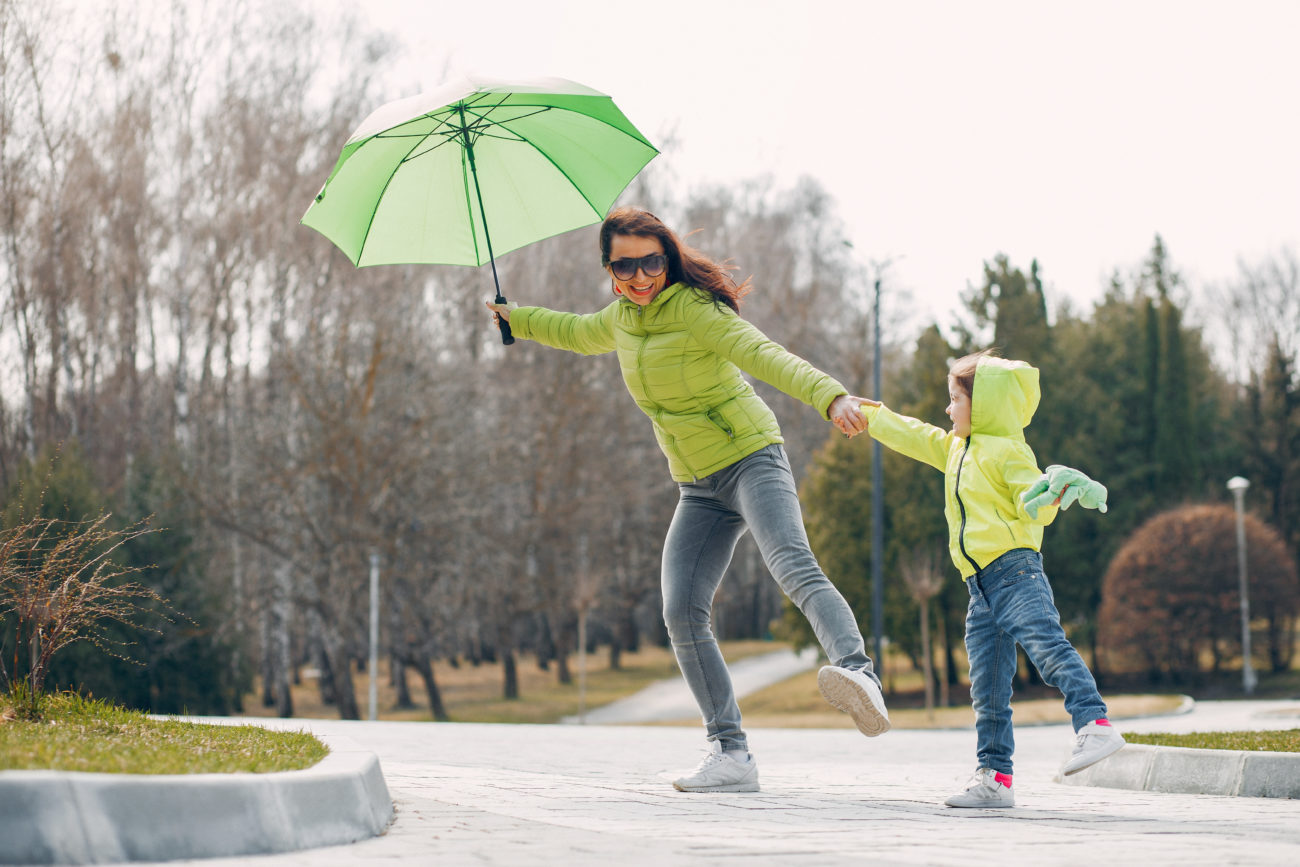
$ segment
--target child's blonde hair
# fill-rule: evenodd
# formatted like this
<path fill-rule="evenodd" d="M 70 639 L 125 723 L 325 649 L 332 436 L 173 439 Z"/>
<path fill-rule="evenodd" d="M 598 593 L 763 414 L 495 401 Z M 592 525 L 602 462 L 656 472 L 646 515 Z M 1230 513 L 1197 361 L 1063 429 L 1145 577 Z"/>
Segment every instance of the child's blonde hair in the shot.
<path fill-rule="evenodd" d="M 966 355 L 958 359 L 951 364 L 948 374 L 949 378 L 965 393 L 968 398 L 973 398 L 973 392 L 974 382 L 979 360 L 985 357 L 997 357 L 997 349 L 992 347 L 987 349 Z"/>

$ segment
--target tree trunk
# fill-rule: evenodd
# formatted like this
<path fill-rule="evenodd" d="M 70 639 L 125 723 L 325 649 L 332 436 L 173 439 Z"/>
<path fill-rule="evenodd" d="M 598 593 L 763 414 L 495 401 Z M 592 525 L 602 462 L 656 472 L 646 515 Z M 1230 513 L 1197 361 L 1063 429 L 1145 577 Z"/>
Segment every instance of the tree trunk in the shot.
<path fill-rule="evenodd" d="M 420 656 L 408 662 L 415 669 L 423 681 L 429 701 L 432 716 L 436 721 L 445 722 L 450 719 L 444 706 L 440 691 L 436 681 L 432 663 L 426 658 Z"/>
<path fill-rule="evenodd" d="M 928 602 L 922 602 L 920 606 L 920 628 L 923 657 L 923 673 L 925 689 L 925 704 L 927 719 L 933 719 L 934 701 L 934 685 L 932 655 L 929 627 L 929 607 Z"/>
<path fill-rule="evenodd" d="M 278 717 L 289 718 L 294 715 L 292 695 L 289 681 L 290 657 L 291 582 L 293 578 L 288 564 L 279 564 L 274 572 L 274 584 L 271 625 L 274 690 Z"/>
<path fill-rule="evenodd" d="M 623 613 L 619 630 L 621 637 L 621 645 L 628 653 L 636 653 L 639 648 L 639 630 L 637 626 L 634 606 L 629 606 Z"/>
<path fill-rule="evenodd" d="M 267 708 L 275 706 L 275 681 L 273 659 L 273 650 L 271 638 L 271 606 L 263 606 L 259 616 L 259 627 L 261 642 L 260 664 L 261 678 L 261 700 L 262 706 Z"/>
<path fill-rule="evenodd" d="M 536 659 L 539 670 L 548 672 L 551 659 L 558 657 L 557 648 L 552 636 L 549 618 L 543 615 L 538 618 L 539 630 L 539 637 L 537 643 Z"/>
<path fill-rule="evenodd" d="M 406 665 L 402 660 L 396 657 L 391 657 L 391 678 L 396 691 L 396 707 L 403 710 L 407 710 L 416 708 L 411 696 L 406 676 Z"/>
<path fill-rule="evenodd" d="M 334 662 L 327 651 L 325 633 L 326 627 L 320 613 L 310 606 L 307 611 L 307 625 L 309 632 L 308 641 L 318 674 L 317 683 L 321 700 L 324 705 L 335 705 L 337 700 L 336 677 L 337 673 Z M 347 672 L 346 665 L 343 670 L 345 676 Z"/>
<path fill-rule="evenodd" d="M 957 683 L 959 677 L 955 660 L 954 645 L 950 633 L 945 624 L 943 632 L 944 674 L 941 680 L 941 701 L 944 707 L 951 705 L 950 696 L 950 688 Z"/>
<path fill-rule="evenodd" d="M 579 702 L 579 720 L 585 724 L 586 705 L 587 651 L 587 622 L 588 612 L 586 607 L 582 607 L 578 613 L 578 640 L 577 645 L 579 676 L 578 682 Z"/>
<path fill-rule="evenodd" d="M 503 651 L 500 655 L 503 663 L 504 678 L 503 697 L 508 700 L 514 700 L 519 698 L 519 692 L 517 666 L 516 658 L 513 649 Z"/>
<path fill-rule="evenodd" d="M 350 659 L 344 643 L 335 635 L 324 636 L 325 655 L 329 662 L 334 675 L 333 682 L 335 699 L 340 719 L 351 720 L 360 720 L 360 714 L 349 663 Z"/>
<path fill-rule="evenodd" d="M 1102 668 L 1101 659 L 1098 642 L 1099 629 L 1095 627 L 1091 630 L 1090 641 L 1090 651 L 1091 655 L 1092 671 L 1095 681 L 1099 684 L 1103 683 L 1105 676 Z"/>
<path fill-rule="evenodd" d="M 316 668 L 318 673 L 317 682 L 322 704 L 329 706 L 337 704 L 337 696 L 335 686 L 335 677 L 332 663 L 322 644 L 318 641 L 315 648 Z"/>
<path fill-rule="evenodd" d="M 553 652 L 557 667 L 557 682 L 564 685 L 569 685 L 573 683 L 573 678 L 569 662 L 569 656 L 571 649 L 571 633 L 561 624 L 556 628 L 551 630 Z"/>

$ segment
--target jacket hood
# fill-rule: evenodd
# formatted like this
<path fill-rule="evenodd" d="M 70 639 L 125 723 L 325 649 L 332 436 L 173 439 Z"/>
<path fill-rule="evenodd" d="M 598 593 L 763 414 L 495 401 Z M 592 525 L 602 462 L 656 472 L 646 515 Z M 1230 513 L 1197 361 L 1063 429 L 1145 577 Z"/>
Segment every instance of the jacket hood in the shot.
<path fill-rule="evenodd" d="M 975 376 L 971 403 L 972 409 L 972 434 L 1023 438 L 1023 429 L 1029 425 L 1040 401 L 1039 370 L 1025 362 L 985 356 L 979 359 Z"/>

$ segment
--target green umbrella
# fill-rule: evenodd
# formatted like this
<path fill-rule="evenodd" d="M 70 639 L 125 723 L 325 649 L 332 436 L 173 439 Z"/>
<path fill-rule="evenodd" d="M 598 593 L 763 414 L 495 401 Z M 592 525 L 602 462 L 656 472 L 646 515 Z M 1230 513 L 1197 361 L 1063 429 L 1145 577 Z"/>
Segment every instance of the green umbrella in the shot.
<path fill-rule="evenodd" d="M 622 190 L 658 152 L 605 95 L 577 83 L 555 78 L 510 82 L 476 78 L 453 81 L 436 90 L 383 105 L 367 117 L 347 141 L 334 169 L 301 221 L 333 241 L 357 265 L 428 263 L 478 265 L 491 261 L 497 302 L 503 303 L 494 256 L 557 234 L 600 221 Z M 514 341 L 503 319 L 503 343 Z"/>

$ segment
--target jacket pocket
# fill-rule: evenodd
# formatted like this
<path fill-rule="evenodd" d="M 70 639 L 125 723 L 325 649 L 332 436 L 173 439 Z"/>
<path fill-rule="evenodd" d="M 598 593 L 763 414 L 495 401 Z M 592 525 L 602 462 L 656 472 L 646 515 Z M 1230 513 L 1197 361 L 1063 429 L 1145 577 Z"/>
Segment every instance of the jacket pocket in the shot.
<path fill-rule="evenodd" d="M 718 410 L 711 410 L 707 412 L 707 416 L 710 421 L 727 435 L 728 439 L 734 439 L 735 434 L 734 429 L 726 420 Z"/>

